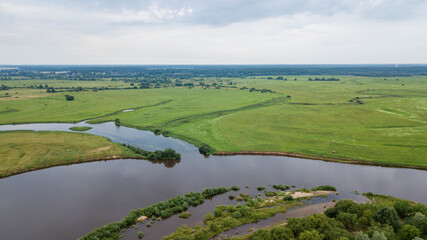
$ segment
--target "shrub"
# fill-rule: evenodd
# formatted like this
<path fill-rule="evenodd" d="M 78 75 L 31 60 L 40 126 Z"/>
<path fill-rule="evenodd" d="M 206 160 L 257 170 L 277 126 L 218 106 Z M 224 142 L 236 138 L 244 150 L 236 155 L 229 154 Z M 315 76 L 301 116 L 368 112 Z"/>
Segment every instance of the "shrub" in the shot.
<path fill-rule="evenodd" d="M 388 240 L 388 239 L 383 232 L 381 232 L 375 231 L 372 236 L 371 239 L 372 240 Z"/>
<path fill-rule="evenodd" d="M 288 201 L 293 201 L 293 196 L 289 194 L 288 194 L 284 196 L 283 199 L 283 200 Z"/>
<path fill-rule="evenodd" d="M 214 219 L 214 217 L 211 212 L 207 212 L 207 213 L 203 218 L 205 223 L 206 222 Z"/>
<path fill-rule="evenodd" d="M 336 219 L 344 224 L 344 226 L 348 229 L 354 229 L 358 219 L 356 214 L 348 213 L 345 212 L 341 212 L 337 215 Z"/>
<path fill-rule="evenodd" d="M 234 195 L 229 195 L 229 199 L 232 200 L 233 200 L 237 197 Z"/>
<path fill-rule="evenodd" d="M 220 194 L 224 193 L 228 191 L 228 189 L 224 187 L 221 187 L 217 188 L 208 188 L 203 190 L 202 194 L 205 198 L 209 198 L 214 196 Z"/>
<path fill-rule="evenodd" d="M 261 186 L 258 186 L 257 189 L 258 191 L 262 191 L 265 190 L 265 187 Z"/>
<path fill-rule="evenodd" d="M 140 231 L 138 233 L 138 238 L 142 239 L 141 238 L 143 237 L 143 233 L 144 232 Z"/>
<path fill-rule="evenodd" d="M 408 201 L 401 200 L 397 202 L 393 205 L 393 206 L 399 216 L 399 217 L 404 218 L 409 215 L 410 211 L 411 211 L 411 207 Z"/>
<path fill-rule="evenodd" d="M 233 212 L 231 215 L 233 218 L 241 218 L 242 216 L 242 214 L 238 211 Z"/>
<path fill-rule="evenodd" d="M 181 218 L 185 218 L 186 219 L 190 217 L 191 215 L 191 213 L 189 212 L 184 212 L 180 214 L 179 217 Z"/>
<path fill-rule="evenodd" d="M 355 240 L 370 240 L 369 236 L 368 235 L 363 233 L 364 232 L 357 232 L 355 236 Z"/>
<path fill-rule="evenodd" d="M 233 187 L 232 185 L 230 189 L 234 191 L 237 191 L 241 189 L 237 186 L 235 185 L 233 185 Z"/>
<path fill-rule="evenodd" d="M 275 189 L 284 191 L 290 189 L 290 187 L 286 185 L 276 184 L 278 185 L 275 185 L 271 186 Z"/>
<path fill-rule="evenodd" d="M 307 230 L 300 234 L 299 239 L 300 240 L 321 240 L 323 239 L 323 235 L 321 234 L 316 230 L 310 230 L 312 231 Z"/>
<path fill-rule="evenodd" d="M 387 224 L 392 226 L 395 230 L 399 228 L 400 226 L 399 219 L 396 210 L 393 209 L 388 207 L 384 207 L 377 211 L 373 216 L 374 220 L 382 224 Z"/>
<path fill-rule="evenodd" d="M 336 191 L 336 188 L 332 186 L 328 185 L 323 185 L 321 186 L 314 187 L 313 186 L 312 191 L 320 191 L 318 190 L 327 191 Z"/>
<path fill-rule="evenodd" d="M 283 227 L 273 227 L 270 231 L 271 239 L 278 240 L 289 240 L 294 239 L 294 235 L 292 231 L 290 229 Z"/>
<path fill-rule="evenodd" d="M 214 149 L 210 146 L 206 144 L 204 144 L 200 147 L 199 148 L 199 152 L 202 154 L 206 155 L 210 154 L 214 152 Z"/>
<path fill-rule="evenodd" d="M 218 208 L 215 208 L 213 212 L 214 212 L 214 215 L 217 219 L 217 217 L 221 217 L 222 215 L 222 210 L 221 209 L 217 207 Z"/>
<path fill-rule="evenodd" d="M 67 101 L 73 101 L 74 100 L 74 96 L 70 95 L 65 95 L 66 102 Z"/>
<path fill-rule="evenodd" d="M 403 240 L 411 240 L 415 238 L 416 237 L 420 237 L 421 235 L 421 233 L 419 229 L 414 226 L 410 225 L 411 224 L 407 224 L 403 226 L 400 231 L 400 235 Z"/>
<path fill-rule="evenodd" d="M 219 228 L 215 222 L 211 222 L 208 227 L 209 227 L 209 230 L 213 232 L 215 232 L 219 231 Z"/>

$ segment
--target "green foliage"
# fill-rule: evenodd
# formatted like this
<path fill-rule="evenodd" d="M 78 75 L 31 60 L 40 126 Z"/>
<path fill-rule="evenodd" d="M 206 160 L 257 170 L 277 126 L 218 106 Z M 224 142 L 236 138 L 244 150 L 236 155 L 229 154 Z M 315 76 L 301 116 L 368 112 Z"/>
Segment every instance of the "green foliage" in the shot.
<path fill-rule="evenodd" d="M 200 153 L 205 155 L 212 154 L 215 150 L 210 146 L 206 144 L 203 144 L 203 145 L 199 147 L 199 151 Z"/>
<path fill-rule="evenodd" d="M 408 201 L 403 200 L 399 200 L 401 201 L 396 202 L 393 206 L 399 216 L 399 217 L 404 218 L 408 216 L 411 211 L 411 207 Z"/>
<path fill-rule="evenodd" d="M 262 191 L 265 190 L 265 187 L 261 186 L 258 186 L 257 189 L 258 191 Z"/>
<path fill-rule="evenodd" d="M 237 197 L 234 195 L 229 195 L 229 199 L 232 200 L 233 200 Z"/>
<path fill-rule="evenodd" d="M 234 185 L 230 187 L 231 190 L 236 191 L 240 190 L 240 188 L 238 186 Z"/>
<path fill-rule="evenodd" d="M 399 228 L 400 226 L 399 219 L 396 210 L 392 209 L 394 208 L 384 207 L 377 211 L 373 216 L 374 220 L 382 224 L 386 224 L 392 226 L 395 230 Z"/>
<path fill-rule="evenodd" d="M 186 218 L 184 219 L 190 218 L 191 214 L 190 212 L 184 212 L 179 215 L 180 218 Z"/>
<path fill-rule="evenodd" d="M 421 231 L 417 228 L 416 227 L 409 224 L 405 224 L 400 230 L 399 234 L 402 239 L 403 240 L 411 240 L 415 238 L 416 237 L 420 237 L 421 235 Z"/>
<path fill-rule="evenodd" d="M 323 239 L 323 235 L 319 234 L 320 233 L 316 230 L 310 230 L 312 231 L 307 230 L 300 234 L 300 235 L 298 239 L 301 240 L 321 240 Z"/>
<path fill-rule="evenodd" d="M 180 154 L 175 152 L 175 150 L 168 148 L 162 151 L 158 150 L 152 152 L 141 149 L 130 145 L 122 144 L 124 146 L 131 150 L 137 154 L 141 155 L 144 158 L 151 160 L 178 160 L 182 157 L 181 156 Z"/>
<path fill-rule="evenodd" d="M 284 201 L 293 201 L 293 198 L 291 194 L 286 194 L 283 198 Z"/>
<path fill-rule="evenodd" d="M 355 236 L 355 240 L 370 240 L 369 236 L 368 235 L 363 233 L 364 232 L 357 232 Z"/>
<path fill-rule="evenodd" d="M 221 187 L 217 188 L 207 188 L 203 190 L 202 195 L 206 198 L 208 198 L 212 197 L 216 195 L 222 194 L 229 191 L 230 190 L 225 187 Z"/>
<path fill-rule="evenodd" d="M 241 215 L 240 211 L 234 211 L 236 212 L 232 212 L 231 216 L 234 218 L 241 218 L 242 217 L 242 213 Z"/>
<path fill-rule="evenodd" d="M 66 102 L 67 101 L 73 101 L 75 99 L 74 96 L 70 95 L 66 94 L 68 95 L 65 95 Z"/>
<path fill-rule="evenodd" d="M 216 219 L 217 218 L 218 218 L 222 216 L 223 214 L 221 213 L 223 213 L 221 209 L 217 207 L 218 208 L 215 208 L 213 212 Z"/>
<path fill-rule="evenodd" d="M 312 191 L 336 191 L 336 188 L 332 186 L 328 185 L 324 185 L 320 186 L 314 187 L 313 186 Z"/>
<path fill-rule="evenodd" d="M 143 233 L 144 232 L 140 231 L 138 233 L 138 238 L 141 238 L 139 239 L 143 238 Z"/>
<path fill-rule="evenodd" d="M 344 226 L 348 229 L 352 230 L 355 228 L 358 218 L 357 214 L 354 214 L 345 212 L 341 212 L 337 215 L 336 219 L 344 224 Z"/>
<path fill-rule="evenodd" d="M 286 185 L 278 184 L 276 185 L 271 186 L 275 189 L 283 191 L 290 189 L 290 187 Z"/>

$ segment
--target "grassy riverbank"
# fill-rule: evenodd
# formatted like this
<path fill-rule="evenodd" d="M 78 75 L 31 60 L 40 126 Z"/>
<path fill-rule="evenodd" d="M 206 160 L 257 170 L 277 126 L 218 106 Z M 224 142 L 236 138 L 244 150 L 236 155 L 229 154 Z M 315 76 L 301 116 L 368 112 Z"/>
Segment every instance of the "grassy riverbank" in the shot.
<path fill-rule="evenodd" d="M 197 86 L 198 82 L 190 79 L 184 81 L 196 83 L 194 88 L 178 87 L 171 88 L 113 90 L 93 92 L 89 91 L 72 93 L 75 97 L 75 101 L 67 102 L 61 92 L 34 98 L 28 98 L 23 100 L 3 101 L 0 107 L 0 124 L 34 122 L 75 122 L 90 118 L 96 118 L 92 122 L 112 121 L 119 117 L 122 125 L 159 132 L 188 141 L 198 146 L 206 143 L 219 152 L 277 152 L 305 156 L 315 159 L 321 159 L 354 163 L 427 169 L 427 90 L 426 86 L 427 77 L 399 77 L 399 79 L 387 79 L 375 77 L 340 76 L 340 81 L 332 82 L 307 81 L 309 77 L 315 78 L 319 76 L 288 76 L 288 81 L 266 79 L 268 77 L 226 78 L 234 83 L 233 88 L 226 85 L 219 89 Z M 205 83 L 218 83 L 227 79 L 206 78 Z M 257 89 L 270 89 L 272 92 L 248 91 L 252 88 Z M 125 109 L 136 109 L 130 112 L 121 112 Z M 55 79 L 49 85 L 55 86 Z M 98 84 L 108 84 L 107 80 Z M 73 83 L 68 81 L 67 86 Z"/>
<path fill-rule="evenodd" d="M 56 132 L 9 131 L 4 132 L 0 132 L 0 177 L 5 177 L 16 174 L 25 172 L 54 166 L 63 165 L 93 161 L 104 159 L 115 159 L 127 157 L 138 157 L 138 155 L 132 151 L 103 137 L 80 133 Z"/>

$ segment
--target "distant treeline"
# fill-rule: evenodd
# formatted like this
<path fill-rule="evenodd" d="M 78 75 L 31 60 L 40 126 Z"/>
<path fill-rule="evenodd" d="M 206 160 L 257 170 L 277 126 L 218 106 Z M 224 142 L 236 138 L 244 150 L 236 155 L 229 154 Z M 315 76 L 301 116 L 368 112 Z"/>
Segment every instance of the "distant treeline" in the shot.
<path fill-rule="evenodd" d="M 16 66 L 19 70 L 4 70 L 0 71 L 0 80 L 10 80 L 10 77 L 22 77 L 30 79 L 61 79 L 93 81 L 100 79 L 123 78 L 127 79 L 140 80 L 140 79 L 168 82 L 169 79 L 188 79 L 198 77 L 242 77 L 255 76 L 288 75 L 344 75 L 367 76 L 398 76 L 427 75 L 427 65 L 320 65 L 211 65 L 207 66 L 197 65 L 187 65 L 183 66 L 175 65 L 153 65 L 149 66 Z"/>
<path fill-rule="evenodd" d="M 338 78 L 327 78 L 321 77 L 323 78 L 319 78 L 315 77 L 317 78 L 312 79 L 314 78 L 308 78 L 308 81 L 340 81 L 340 79 Z"/>

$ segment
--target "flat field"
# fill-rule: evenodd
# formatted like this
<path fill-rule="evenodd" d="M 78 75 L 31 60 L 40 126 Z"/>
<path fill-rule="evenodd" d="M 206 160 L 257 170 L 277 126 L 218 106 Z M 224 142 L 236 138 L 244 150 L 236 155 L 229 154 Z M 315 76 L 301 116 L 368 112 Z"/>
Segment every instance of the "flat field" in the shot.
<path fill-rule="evenodd" d="M 78 163 L 102 159 L 110 159 L 124 157 L 135 157 L 136 155 L 128 149 L 105 138 L 88 134 L 63 132 L 43 132 L 21 131 L 8 131 L 4 132 L 0 132 L 0 178 L 19 173 L 53 166 Z"/>
<path fill-rule="evenodd" d="M 0 102 L 0 124 L 32 122 L 75 122 L 90 118 L 97 118 L 91 122 L 109 121 L 119 117 L 122 124 L 142 129 L 168 131 L 170 135 L 184 139 L 198 145 L 205 143 L 220 151 L 228 152 L 257 151 L 268 152 L 272 151 L 297 153 L 322 158 L 351 159 L 366 163 L 385 165 L 427 168 L 427 77 L 402 77 L 384 78 L 348 76 L 339 76 L 340 81 L 308 81 L 308 77 L 326 77 L 330 76 L 287 76 L 288 81 L 267 79 L 267 77 L 233 78 L 224 78 L 220 81 L 230 81 L 237 84 L 219 89 L 197 87 L 190 89 L 183 87 L 151 89 L 112 90 L 93 92 L 89 91 L 74 93 L 75 101 L 65 102 L 64 93 L 57 93 L 36 98 Z M 271 90 L 275 93 L 255 91 L 249 92 L 250 88 Z M 203 80 L 210 84 L 220 80 L 212 78 Z M 136 109 L 130 112 L 122 112 L 123 109 Z"/>

